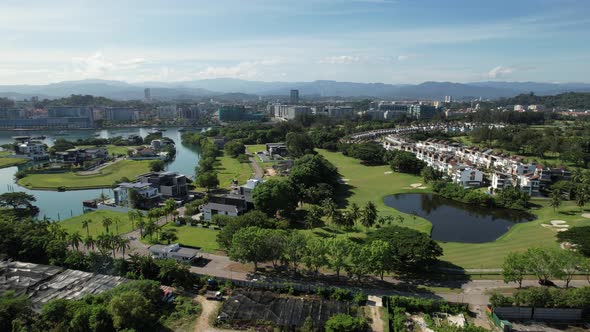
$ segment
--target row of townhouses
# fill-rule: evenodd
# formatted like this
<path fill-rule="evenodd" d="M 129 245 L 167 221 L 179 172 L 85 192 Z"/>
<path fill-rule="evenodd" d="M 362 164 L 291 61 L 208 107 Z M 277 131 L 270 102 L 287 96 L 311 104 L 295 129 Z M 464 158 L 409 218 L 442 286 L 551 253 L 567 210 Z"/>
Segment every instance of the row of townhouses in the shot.
<path fill-rule="evenodd" d="M 496 191 L 511 187 L 517 187 L 533 196 L 539 195 L 541 189 L 547 188 L 553 181 L 568 179 L 572 175 L 564 168 L 550 168 L 534 163 L 525 163 L 520 157 L 494 153 L 493 149 L 481 149 L 443 140 L 430 139 L 423 141 L 414 142 L 400 134 L 393 134 L 386 137 L 383 141 L 384 148 L 388 150 L 399 150 L 408 151 L 416 155 L 418 159 L 423 161 L 428 165 L 441 172 L 455 183 L 468 187 L 481 187 L 486 181 L 490 182 L 492 191 Z"/>

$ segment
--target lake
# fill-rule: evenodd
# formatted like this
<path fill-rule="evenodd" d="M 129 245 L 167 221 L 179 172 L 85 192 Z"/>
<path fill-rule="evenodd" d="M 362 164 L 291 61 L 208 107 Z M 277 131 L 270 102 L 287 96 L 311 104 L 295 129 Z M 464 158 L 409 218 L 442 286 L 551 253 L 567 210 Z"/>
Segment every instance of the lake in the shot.
<path fill-rule="evenodd" d="M 480 243 L 495 241 L 517 223 L 532 221 L 534 216 L 526 212 L 514 210 L 469 205 L 442 197 L 434 194 L 427 194 L 414 193 L 410 194 L 400 194 L 384 197 L 384 204 L 407 214 L 414 214 L 431 222 L 433 226 L 431 234 L 432 239 L 444 242 Z M 406 224 L 412 222 L 411 217 L 405 220 Z"/>
<path fill-rule="evenodd" d="M 96 198 L 103 192 L 113 198 L 112 189 L 100 189 L 59 192 L 53 191 L 31 190 L 17 185 L 14 180 L 14 174 L 20 169 L 30 165 L 23 165 L 0 169 L 0 193 L 16 191 L 21 191 L 34 195 L 38 201 L 34 204 L 40 208 L 39 218 L 47 217 L 59 221 L 83 213 L 82 201 Z M 108 138 L 118 136 L 139 135 L 143 137 L 149 134 L 150 128 L 115 128 L 100 130 L 67 130 L 65 135 L 56 135 L 59 131 L 0 131 L 0 145 L 13 142 L 12 137 L 24 135 L 37 136 L 43 135 L 47 137 L 43 142 L 52 147 L 55 138 L 62 138 L 73 141 L 82 138 L 95 137 Z M 170 171 L 177 171 L 193 179 L 195 175 L 194 169 L 198 162 L 200 155 L 196 147 L 181 144 L 181 132 L 176 128 L 166 128 L 162 135 L 172 139 L 175 143 L 177 151 L 175 159 L 167 165 L 166 169 Z M 193 130 L 201 130 L 195 128 Z"/>

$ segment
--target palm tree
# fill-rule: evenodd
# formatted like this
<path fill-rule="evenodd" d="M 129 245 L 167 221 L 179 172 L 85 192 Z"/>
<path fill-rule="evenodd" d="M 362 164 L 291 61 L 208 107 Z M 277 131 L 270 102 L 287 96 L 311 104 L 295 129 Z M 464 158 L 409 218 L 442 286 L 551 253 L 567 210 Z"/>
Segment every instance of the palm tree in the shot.
<path fill-rule="evenodd" d="M 336 223 L 334 219 L 335 214 L 337 210 L 337 206 L 331 198 L 327 198 L 322 201 L 322 207 L 324 208 L 325 214 L 329 219 L 331 219 L 333 223 Z"/>
<path fill-rule="evenodd" d="M 351 220 L 352 218 L 353 223 L 357 223 L 355 222 L 360 218 L 361 214 L 360 208 L 357 204 L 353 202 L 350 207 L 349 212 Z"/>
<path fill-rule="evenodd" d="M 140 237 L 143 238 L 145 234 L 144 235 L 144 230 L 146 226 L 146 222 L 144 220 L 140 219 L 137 223 L 137 225 L 139 229 L 140 233 Z"/>
<path fill-rule="evenodd" d="M 562 202 L 561 198 L 561 194 L 559 189 L 554 189 L 550 195 L 550 199 L 551 199 L 549 204 L 552 208 L 553 206 L 554 212 L 560 206 Z"/>
<path fill-rule="evenodd" d="M 128 211 L 128 218 L 131 223 L 132 227 L 132 229 L 135 229 L 134 223 L 136 218 L 136 210 L 132 210 Z"/>
<path fill-rule="evenodd" d="M 90 249 L 94 250 L 95 245 L 95 241 L 92 236 L 88 236 L 83 239 L 83 241 L 84 245 L 87 250 L 91 250 Z"/>
<path fill-rule="evenodd" d="M 362 225 L 366 227 L 367 229 L 371 227 L 375 224 L 376 221 L 378 216 L 376 207 L 374 203 L 370 201 L 368 202 L 367 202 L 363 209 L 361 216 L 361 221 Z"/>
<path fill-rule="evenodd" d="M 92 220 L 90 219 L 86 219 L 82 221 L 82 225 L 84 229 L 85 227 L 87 234 L 87 236 L 90 236 L 89 231 L 89 225 L 91 224 Z"/>
<path fill-rule="evenodd" d="M 75 232 L 69 235 L 69 239 L 71 246 L 77 250 L 79 249 L 79 246 L 82 241 L 82 238 L 79 232 Z"/>
<path fill-rule="evenodd" d="M 583 209 L 584 205 L 586 204 L 588 199 L 588 195 L 585 189 L 578 190 L 580 191 L 576 193 L 576 202 L 577 206 Z"/>
<path fill-rule="evenodd" d="M 110 235 L 108 234 L 101 234 L 97 237 L 96 244 L 96 245 L 101 255 L 106 256 L 108 251 L 111 247 Z"/>
<path fill-rule="evenodd" d="M 125 257 L 126 250 L 130 248 L 130 244 L 129 246 L 130 241 L 128 238 L 119 236 L 117 240 L 117 245 L 119 250 L 123 251 L 122 252 L 123 257 Z"/>
<path fill-rule="evenodd" d="M 176 230 L 174 229 L 169 228 L 161 232 L 160 239 L 160 241 L 165 241 L 168 243 L 166 244 L 171 244 L 171 242 L 178 240 L 178 236 L 176 234 Z"/>
<path fill-rule="evenodd" d="M 168 221 L 168 215 L 172 213 L 175 209 L 176 205 L 175 201 L 172 199 L 167 199 L 164 204 L 163 211 L 166 217 L 166 221 Z"/>
<path fill-rule="evenodd" d="M 113 222 L 111 218 L 105 217 L 107 218 L 103 218 L 102 223 L 103 227 L 105 228 L 107 233 L 109 233 L 109 228 L 112 224 Z"/>
<path fill-rule="evenodd" d="M 119 218 L 113 218 L 113 221 L 115 225 L 116 229 L 116 234 L 119 234 L 119 222 L 120 222 Z"/>

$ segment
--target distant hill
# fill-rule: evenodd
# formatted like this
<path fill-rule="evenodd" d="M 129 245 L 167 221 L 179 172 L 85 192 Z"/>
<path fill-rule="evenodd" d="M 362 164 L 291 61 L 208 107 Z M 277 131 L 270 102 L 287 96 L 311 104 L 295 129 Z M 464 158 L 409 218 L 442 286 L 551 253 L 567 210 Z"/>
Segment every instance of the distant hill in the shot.
<path fill-rule="evenodd" d="M 530 82 L 483 82 L 463 83 L 441 82 L 426 82 L 414 85 L 406 84 L 363 83 L 323 80 L 308 82 L 266 82 L 224 78 L 176 82 L 145 82 L 132 84 L 119 81 L 97 80 L 68 81 L 44 85 L 10 85 L 0 86 L 0 96 L 20 99 L 35 96 L 53 98 L 65 97 L 74 94 L 87 94 L 119 100 L 144 99 L 144 88 L 150 87 L 152 98 L 162 100 L 180 100 L 201 99 L 205 97 L 214 97 L 219 100 L 235 101 L 252 100 L 259 96 L 288 96 L 291 89 L 299 89 L 300 96 L 341 97 L 362 97 L 392 99 L 441 99 L 448 95 L 457 100 L 474 98 L 495 99 L 515 96 L 521 93 L 533 92 L 538 95 L 552 95 L 565 92 L 590 92 L 590 83 L 566 83 L 562 84 Z"/>

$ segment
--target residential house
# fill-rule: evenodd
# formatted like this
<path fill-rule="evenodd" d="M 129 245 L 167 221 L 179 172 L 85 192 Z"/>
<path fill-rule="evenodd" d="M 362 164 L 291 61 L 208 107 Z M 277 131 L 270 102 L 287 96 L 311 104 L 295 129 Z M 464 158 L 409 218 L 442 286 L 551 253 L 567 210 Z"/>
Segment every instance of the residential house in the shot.
<path fill-rule="evenodd" d="M 113 190 L 115 203 L 118 206 L 133 208 L 148 209 L 157 205 L 160 200 L 162 195 L 159 192 L 157 187 L 155 187 L 148 183 L 135 182 L 137 183 L 121 183 Z M 139 200 L 131 203 L 131 191 L 133 190 L 137 191 Z"/>
<path fill-rule="evenodd" d="M 208 203 L 204 205 L 201 209 L 203 213 L 203 218 L 207 221 L 211 221 L 214 215 L 218 215 L 237 216 L 247 211 L 248 206 L 245 197 L 240 195 L 233 195 L 225 195 L 211 196 Z"/>
<path fill-rule="evenodd" d="M 165 199 L 171 198 L 181 200 L 185 200 L 188 194 L 187 181 L 186 176 L 177 172 L 151 172 L 138 176 L 138 178 L 141 183 L 149 184 L 155 187 L 163 197 Z"/>
<path fill-rule="evenodd" d="M 81 149 L 76 149 L 78 148 L 71 149 L 61 152 L 55 152 L 55 158 L 58 162 L 67 163 L 81 163 L 87 161 L 101 161 L 108 157 L 108 151 L 106 148 L 98 147 L 99 148 Z"/>
<path fill-rule="evenodd" d="M 47 147 L 44 143 L 35 141 L 27 141 L 18 145 L 18 150 L 17 154 L 21 154 L 25 155 L 29 158 L 36 161 L 39 160 L 45 160 L 49 158 L 49 156 L 47 153 Z"/>
<path fill-rule="evenodd" d="M 201 251 L 198 249 L 183 247 L 178 244 L 165 245 L 157 244 L 151 246 L 148 248 L 153 258 L 160 259 L 174 259 L 180 262 L 190 263 L 201 257 Z"/>
<path fill-rule="evenodd" d="M 518 175 L 519 186 L 521 191 L 526 192 L 531 196 L 536 196 L 540 195 L 540 177 L 531 172 L 526 174 Z"/>
<path fill-rule="evenodd" d="M 251 203 L 253 202 L 252 197 L 252 192 L 257 185 L 263 182 L 263 180 L 259 178 L 252 178 L 247 181 L 246 184 L 242 185 L 238 188 L 239 192 L 239 196 L 240 195 L 244 196 L 246 202 Z"/>
<path fill-rule="evenodd" d="M 282 143 L 266 143 L 265 146 L 266 146 L 266 150 L 269 156 L 278 155 L 283 157 L 288 155 L 288 150 L 286 144 Z"/>
<path fill-rule="evenodd" d="M 506 188 L 513 187 L 513 178 L 511 174 L 496 171 L 492 173 L 491 187 L 492 187 L 494 191 L 497 191 L 502 190 Z"/>
<path fill-rule="evenodd" d="M 452 172 L 452 176 L 451 178 L 454 183 L 461 185 L 464 187 L 480 187 L 483 183 L 483 172 L 475 168 L 473 168 L 467 165 L 461 165 L 453 167 Z"/>

